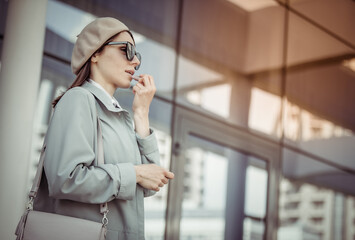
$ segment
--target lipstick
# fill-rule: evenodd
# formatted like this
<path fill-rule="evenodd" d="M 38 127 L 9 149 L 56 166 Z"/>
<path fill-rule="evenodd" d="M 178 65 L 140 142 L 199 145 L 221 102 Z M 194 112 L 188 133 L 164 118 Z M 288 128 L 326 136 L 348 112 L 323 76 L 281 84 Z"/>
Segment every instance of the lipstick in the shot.
<path fill-rule="evenodd" d="M 137 76 L 132 75 L 131 78 L 132 76 L 132 80 L 139 81 L 140 78 Z"/>

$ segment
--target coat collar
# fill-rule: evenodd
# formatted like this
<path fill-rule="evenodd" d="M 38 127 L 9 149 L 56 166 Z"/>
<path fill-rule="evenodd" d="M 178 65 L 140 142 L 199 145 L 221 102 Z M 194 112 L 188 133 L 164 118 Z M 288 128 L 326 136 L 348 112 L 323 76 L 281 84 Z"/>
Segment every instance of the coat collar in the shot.
<path fill-rule="evenodd" d="M 113 105 L 112 101 L 103 91 L 87 81 L 85 81 L 81 87 L 91 92 L 109 111 L 114 112 L 118 112 L 127 111 L 121 108 L 117 108 L 114 106 Z"/>

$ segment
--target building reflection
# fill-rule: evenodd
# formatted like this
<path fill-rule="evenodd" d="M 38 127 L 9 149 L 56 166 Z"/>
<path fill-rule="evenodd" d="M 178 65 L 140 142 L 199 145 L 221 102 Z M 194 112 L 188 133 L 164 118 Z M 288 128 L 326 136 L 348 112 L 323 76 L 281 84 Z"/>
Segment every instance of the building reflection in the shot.
<path fill-rule="evenodd" d="M 351 239 L 354 234 L 354 223 L 355 209 L 354 211 L 355 198 L 343 194 L 326 188 L 320 188 L 314 185 L 294 182 L 285 179 L 281 182 L 280 209 L 280 218 L 281 226 L 278 235 L 278 239 L 291 239 L 290 234 L 295 239 L 322 239 L 326 240 L 335 239 Z"/>

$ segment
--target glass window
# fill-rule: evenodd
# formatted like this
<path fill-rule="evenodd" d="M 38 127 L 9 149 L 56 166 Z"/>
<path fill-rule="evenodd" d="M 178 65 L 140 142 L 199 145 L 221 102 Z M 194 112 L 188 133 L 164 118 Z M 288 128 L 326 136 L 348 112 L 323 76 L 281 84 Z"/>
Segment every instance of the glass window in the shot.
<path fill-rule="evenodd" d="M 278 240 L 309 239 L 329 240 L 336 239 L 352 239 L 354 235 L 355 208 L 352 204 L 355 198 L 352 196 L 348 196 L 328 188 L 319 187 L 315 185 L 291 180 L 284 178 L 281 183 L 279 212 L 280 220 L 280 227 L 278 231 Z M 294 190 L 296 187 L 297 191 Z"/>
<path fill-rule="evenodd" d="M 150 122 L 151 126 L 154 130 L 157 138 L 160 155 L 161 166 L 167 169 L 170 169 L 171 147 L 171 138 L 170 127 L 171 121 L 172 108 L 171 104 L 170 104 L 154 99 L 151 105 L 150 112 Z M 145 199 L 145 235 L 147 239 L 164 239 L 165 221 L 165 216 L 167 204 L 167 200 L 168 190 L 169 184 L 163 188 L 155 195 L 151 197 Z"/>
<path fill-rule="evenodd" d="M 304 66 L 315 66 L 333 59 L 344 59 L 348 56 L 354 55 L 354 49 L 353 49 L 336 38 L 319 28 L 315 25 L 293 13 L 289 12 L 288 38 L 287 61 L 287 65 L 294 68 Z"/>
<path fill-rule="evenodd" d="M 267 202 L 267 190 L 268 174 L 266 170 L 266 162 L 260 160 L 260 159 L 250 156 L 248 156 L 248 160 L 249 164 L 246 170 L 245 197 L 245 217 L 243 223 L 243 240 L 263 240 L 265 231 L 265 222 Z"/>
<path fill-rule="evenodd" d="M 285 142 L 295 147 L 311 153 L 345 167 L 355 169 L 355 162 L 353 161 L 355 140 L 354 134 L 355 128 L 355 111 L 353 106 L 355 87 L 355 73 L 353 67 L 355 51 L 335 38 L 305 20 L 290 12 L 288 54 L 287 62 L 288 66 L 286 80 L 285 125 Z"/>
<path fill-rule="evenodd" d="M 245 217 L 243 224 L 243 240 L 263 240 L 264 238 L 265 227 L 265 223 L 261 221 L 256 220 L 249 217 Z"/>
<path fill-rule="evenodd" d="M 281 103 L 280 96 L 280 85 L 283 48 L 284 16 L 284 9 L 274 1 L 264 1 L 262 5 L 252 6 L 241 1 L 223 1 L 210 0 L 206 1 L 192 1 L 184 2 L 182 21 L 180 52 L 178 59 L 178 71 L 177 82 L 178 102 L 195 110 L 246 128 L 250 128 L 276 138 L 281 137 L 280 122 Z"/>
<path fill-rule="evenodd" d="M 322 186 L 333 189 L 349 194 L 355 195 L 355 188 L 351 183 L 355 181 L 355 172 L 350 169 L 344 169 L 340 168 L 334 164 L 330 165 L 332 163 L 322 162 L 311 157 L 297 152 L 293 150 L 285 148 L 283 151 L 283 167 L 282 171 L 285 177 L 301 181 L 306 181 L 313 184 Z"/>
<path fill-rule="evenodd" d="M 41 75 L 42 79 L 47 79 L 51 80 L 54 84 L 56 89 L 61 87 L 66 89 L 73 82 L 75 78 L 75 76 L 71 71 L 71 69 L 66 62 L 59 61 L 51 57 L 45 55 L 43 56 L 42 67 L 42 71 Z M 52 97 L 55 98 L 54 94 Z"/>
<path fill-rule="evenodd" d="M 265 227 L 267 182 L 268 175 L 266 169 L 266 163 L 258 158 L 243 154 L 237 151 L 191 135 L 189 135 L 187 141 L 187 147 L 185 153 L 185 165 L 184 169 L 185 173 L 181 220 L 180 223 L 180 239 L 240 239 L 243 235 L 243 239 L 263 239 Z"/>
<path fill-rule="evenodd" d="M 341 38 L 349 44 L 351 44 L 354 48 L 355 38 L 355 33 L 353 29 L 353 25 L 349 23 L 355 22 L 355 6 L 352 1 L 344 0 L 339 0 L 335 1 L 331 0 L 304 0 L 300 1 L 289 1 L 291 8 L 295 10 L 304 16 L 313 21 L 317 24 L 331 32 Z"/>
<path fill-rule="evenodd" d="M 265 169 L 266 166 L 260 167 L 249 165 L 246 170 L 246 182 L 245 205 L 245 214 L 253 217 L 262 219 L 266 216 L 267 190 L 267 179 L 268 175 Z M 265 166 L 265 161 L 261 163 Z M 256 161 L 261 162 L 257 159 Z"/>
<path fill-rule="evenodd" d="M 60 59 L 68 62 L 69 66 L 71 61 L 72 51 L 73 47 L 78 35 L 83 27 L 92 20 L 94 16 L 87 13 L 78 9 L 61 2 L 57 1 L 48 1 L 46 19 L 46 27 L 45 42 L 44 49 L 45 53 L 53 55 Z"/>
<path fill-rule="evenodd" d="M 325 163 L 316 160 L 289 149 L 284 149 L 283 154 L 283 178 L 280 184 L 279 209 L 280 227 L 278 233 L 278 240 L 289 239 L 291 235 L 297 239 L 320 239 L 324 240 L 339 239 L 352 239 L 348 236 L 352 236 L 354 227 L 353 223 L 355 208 L 352 204 L 355 194 L 355 189 L 352 183 L 355 182 L 355 173 L 343 170 Z"/>
<path fill-rule="evenodd" d="M 139 41 L 136 41 L 137 49 L 142 55 L 142 63 L 141 68 L 137 71 L 136 75 L 147 73 L 153 76 L 156 85 L 157 91 L 157 96 L 172 100 L 173 94 L 173 88 L 175 69 L 175 59 L 176 54 L 174 48 L 170 46 L 166 45 L 142 35 L 139 39 Z"/>
<path fill-rule="evenodd" d="M 253 75 L 250 79 L 253 85 L 251 90 L 249 110 L 248 117 L 248 126 L 252 129 L 270 136 L 278 138 L 281 137 L 281 88 L 282 76 L 280 70 L 273 70 L 275 71 L 270 71 Z"/>

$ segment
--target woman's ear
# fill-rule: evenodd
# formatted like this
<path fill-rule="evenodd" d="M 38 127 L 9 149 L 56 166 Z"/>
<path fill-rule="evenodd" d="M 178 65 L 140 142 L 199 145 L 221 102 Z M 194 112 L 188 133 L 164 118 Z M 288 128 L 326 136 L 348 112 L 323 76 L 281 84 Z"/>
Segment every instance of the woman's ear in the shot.
<path fill-rule="evenodd" d="M 93 63 L 97 63 L 99 58 L 99 55 L 96 51 L 91 57 L 91 62 Z"/>

